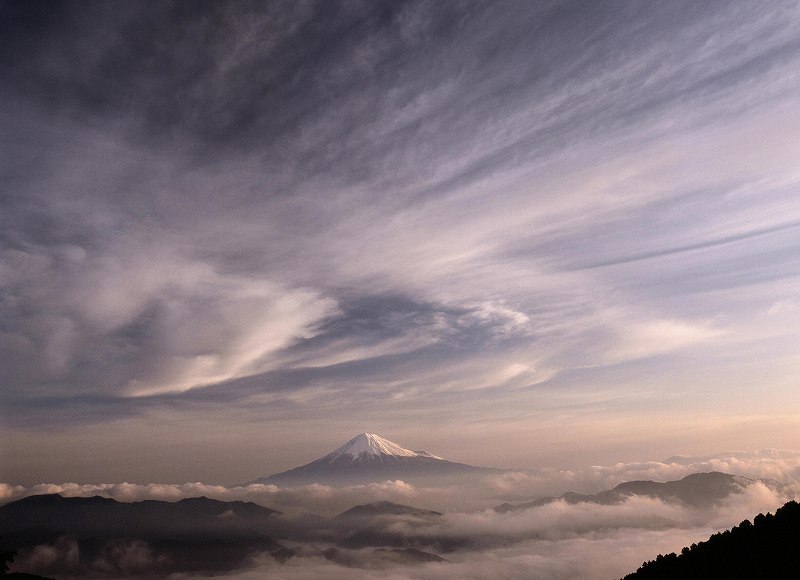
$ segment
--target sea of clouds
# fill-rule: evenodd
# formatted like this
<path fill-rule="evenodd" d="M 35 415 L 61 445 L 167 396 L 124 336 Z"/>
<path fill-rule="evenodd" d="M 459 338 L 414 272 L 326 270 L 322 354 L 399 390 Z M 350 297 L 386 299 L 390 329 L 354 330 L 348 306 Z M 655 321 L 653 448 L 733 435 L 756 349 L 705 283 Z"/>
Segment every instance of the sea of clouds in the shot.
<path fill-rule="evenodd" d="M 252 501 L 284 512 L 276 521 L 276 537 L 295 551 L 295 556 L 282 564 L 266 554 L 249 562 L 247 567 L 229 570 L 233 577 L 322 578 L 468 578 L 521 577 L 563 579 L 620 577 L 661 553 L 673 552 L 763 512 L 773 511 L 797 495 L 800 472 L 800 452 L 766 450 L 754 453 L 733 453 L 704 457 L 675 457 L 660 462 L 622 463 L 572 471 L 545 469 L 488 476 L 465 485 L 440 488 L 415 486 L 401 480 L 343 487 L 315 485 L 284 489 L 274 485 L 220 486 L 200 483 L 166 484 L 103 483 L 99 484 L 51 483 L 28 486 L 0 485 L 3 503 L 30 495 L 48 493 L 85 497 L 98 495 L 124 501 L 151 499 L 174 501 L 186 497 L 208 496 L 215 499 Z M 561 500 L 528 509 L 499 513 L 491 508 L 504 501 L 527 500 L 572 491 L 591 492 L 609 488 L 623 481 L 650 479 L 664 482 L 702 471 L 718 471 L 755 478 L 772 479 L 789 485 L 779 488 L 756 482 L 714 504 L 694 506 L 636 495 L 619 504 L 569 503 Z M 370 534 L 384 538 L 388 548 L 412 548 L 442 556 L 443 562 L 415 563 L 370 546 L 336 547 L 335 553 L 329 550 L 348 533 L 340 522 L 328 518 L 352 506 L 380 500 L 437 510 L 442 516 L 382 516 L 369 521 Z M 96 562 L 97 575 L 110 570 L 135 576 L 159 569 L 159 551 L 138 540 L 107 547 Z M 41 570 L 70 569 L 77 557 L 77 543 L 67 537 L 27 552 L 15 566 Z"/>

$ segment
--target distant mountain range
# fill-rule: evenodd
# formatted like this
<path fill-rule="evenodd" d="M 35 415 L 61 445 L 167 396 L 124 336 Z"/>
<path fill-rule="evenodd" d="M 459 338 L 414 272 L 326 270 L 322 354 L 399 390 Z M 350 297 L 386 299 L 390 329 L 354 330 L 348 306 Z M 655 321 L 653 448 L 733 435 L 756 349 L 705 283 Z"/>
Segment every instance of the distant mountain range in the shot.
<path fill-rule="evenodd" d="M 207 533 L 212 530 L 262 527 L 269 517 L 281 512 L 249 502 L 234 501 L 226 502 L 203 497 L 189 498 L 174 502 L 151 500 L 132 502 L 120 502 L 113 499 L 97 496 L 85 498 L 79 497 L 63 497 L 57 494 L 46 494 L 27 497 L 0 507 L 0 528 L 6 533 L 25 528 L 48 528 L 56 531 L 63 530 L 75 534 L 138 535 L 144 533 L 151 535 L 156 527 L 167 537 L 183 533 Z"/>
<path fill-rule="evenodd" d="M 176 574 L 220 575 L 243 570 L 268 560 L 273 565 L 294 558 L 315 558 L 343 566 L 373 570 L 446 561 L 440 554 L 483 549 L 493 541 L 508 542 L 510 538 L 486 538 L 452 525 L 453 519 L 436 511 L 384 501 L 356 505 L 331 518 L 309 513 L 287 515 L 251 502 L 216 500 L 200 497 L 171 502 L 150 500 L 126 503 L 103 497 L 64 497 L 54 494 L 28 497 L 0 506 L 0 553 L 14 555 L 17 572 L 29 572 L 51 577 L 164 577 Z M 447 485 L 452 482 L 471 484 L 476 477 L 504 471 L 452 462 L 423 451 L 410 450 L 374 434 L 362 433 L 327 455 L 308 464 L 254 481 L 291 487 L 315 483 L 340 485 L 399 479 L 418 484 Z M 621 504 L 632 496 L 644 496 L 700 508 L 710 506 L 759 482 L 777 492 L 787 492 L 787 486 L 771 480 L 758 480 L 717 472 L 693 474 L 675 482 L 633 481 L 593 494 L 568 493 L 514 504 L 506 503 L 494 508 L 499 513 L 528 510 L 557 501 L 569 503 Z M 694 557 L 670 555 L 643 566 L 634 578 L 714 578 L 719 576 L 683 574 Z"/>
<path fill-rule="evenodd" d="M 446 484 L 449 480 L 484 474 L 497 473 L 504 471 L 499 469 L 473 466 L 449 461 L 424 451 L 412 451 L 372 433 L 361 433 L 337 449 L 317 460 L 290 470 L 254 480 L 246 484 L 274 484 L 284 486 L 299 486 L 317 483 L 329 485 L 350 485 L 401 479 L 413 483 L 423 484 L 427 483 Z"/>
<path fill-rule="evenodd" d="M 271 519 L 281 512 L 247 502 L 226 502 L 200 497 L 171 502 L 151 500 L 127 503 L 97 496 L 86 498 L 74 497 L 66 498 L 56 494 L 27 497 L 0 507 L 0 534 L 4 550 L 11 548 L 24 558 L 39 546 L 48 546 L 52 553 L 62 553 L 51 565 L 35 571 L 43 574 L 79 576 L 90 574 L 106 577 L 120 577 L 145 573 L 151 577 L 165 576 L 177 572 L 222 572 L 245 565 L 253 555 L 267 553 L 281 561 L 291 558 L 294 553 L 270 536 Z M 126 553 L 139 554 L 139 560 L 124 557 Z M 100 563 L 91 568 L 90 562 Z"/>
<path fill-rule="evenodd" d="M 392 480 L 401 480 L 418 485 L 442 486 L 467 483 L 480 476 L 508 472 L 500 468 L 482 467 L 449 461 L 425 451 L 413 451 L 373 433 L 361 433 L 330 453 L 312 462 L 289 470 L 253 480 L 239 485 L 268 484 L 290 487 L 318 484 L 337 486 L 362 484 Z M 611 505 L 622 502 L 634 495 L 653 497 L 668 501 L 679 501 L 691 506 L 709 505 L 760 481 L 774 491 L 783 492 L 787 485 L 771 480 L 758 480 L 717 472 L 692 474 L 678 481 L 661 482 L 649 481 L 633 481 L 622 483 L 612 489 L 593 494 L 569 492 L 557 497 L 546 497 L 518 504 L 505 503 L 494 508 L 499 513 L 532 508 L 559 500 L 572 504 L 585 502 Z"/>
<path fill-rule="evenodd" d="M 61 577 L 165 577 L 171 574 L 219 574 L 250 567 L 258 555 L 268 554 L 279 563 L 295 557 L 295 551 L 282 543 L 288 541 L 327 560 L 344 566 L 414 564 L 445 561 L 441 556 L 404 545 L 400 547 L 381 541 L 381 526 L 400 520 L 428 521 L 441 517 L 441 513 L 386 501 L 357 505 L 332 518 L 311 515 L 298 521 L 282 519 L 280 512 L 248 502 L 225 502 L 202 497 L 170 502 L 150 500 L 127 503 L 97 496 L 86 498 L 47 494 L 27 497 L 0 507 L 0 552 L 13 555 L 25 566 L 24 571 Z M 22 580 L 40 578 L 19 572 L 11 575 Z M 37 556 L 37 551 L 50 554 L 49 560 Z M 330 548 L 315 548 L 317 543 Z"/>
<path fill-rule="evenodd" d="M 441 554 L 484 549 L 494 541 L 504 545 L 513 538 L 485 538 L 483 534 L 453 526 L 454 520 L 438 512 L 385 501 L 356 505 L 332 517 L 309 514 L 285 516 L 277 511 L 253 503 L 237 501 L 226 502 L 201 497 L 172 502 L 150 500 L 128 503 L 101 497 L 64 497 L 53 494 L 27 497 L 0 507 L 0 551 L 6 554 L 16 551 L 15 570 L 53 577 L 164 577 L 174 574 L 220 575 L 244 570 L 266 560 L 283 562 L 297 556 L 318 558 L 344 566 L 377 570 L 396 565 L 411 565 L 445 561 Z M 593 495 L 569 494 L 514 505 L 506 504 L 495 509 L 500 512 L 530 509 L 559 499 L 568 502 L 620 503 L 633 496 L 649 496 L 699 507 L 711 505 L 759 481 L 716 472 L 695 474 L 676 481 L 661 483 L 649 481 L 628 482 Z M 634 578 L 705 578 L 742 576 L 687 575 L 670 573 L 691 560 L 683 556 L 663 556 Z M 380 440 L 356 441 L 355 460 L 370 456 L 357 447 L 366 443 L 385 446 Z M 788 549 L 782 539 L 768 536 L 781 549 Z M 791 578 L 797 576 L 753 575 L 752 578 Z M 754 522 L 759 529 L 770 517 L 759 516 Z"/>
<path fill-rule="evenodd" d="M 723 499 L 734 493 L 740 493 L 746 487 L 760 482 L 774 491 L 783 492 L 787 490 L 787 485 L 773 480 L 763 479 L 759 480 L 717 472 L 691 474 L 678 481 L 658 482 L 648 480 L 624 482 L 611 489 L 594 494 L 582 494 L 569 492 L 557 497 L 545 497 L 533 501 L 516 504 L 505 503 L 496 507 L 495 511 L 501 513 L 528 509 L 541 506 L 560 500 L 570 504 L 593 503 L 608 505 L 621 503 L 632 496 L 645 496 L 673 502 L 679 502 L 696 507 L 710 505 Z"/>

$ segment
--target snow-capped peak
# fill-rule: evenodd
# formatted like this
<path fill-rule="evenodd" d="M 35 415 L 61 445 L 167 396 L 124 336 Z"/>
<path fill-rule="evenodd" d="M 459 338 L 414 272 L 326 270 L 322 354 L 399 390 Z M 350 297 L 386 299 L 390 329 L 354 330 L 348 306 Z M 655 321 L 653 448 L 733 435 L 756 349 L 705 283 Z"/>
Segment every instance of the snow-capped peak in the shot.
<path fill-rule="evenodd" d="M 426 456 L 431 457 L 431 455 L 424 452 L 416 452 L 405 448 L 393 442 L 387 440 L 375 434 L 369 433 L 361 433 L 327 456 L 326 457 L 329 461 L 333 461 L 339 458 L 349 457 L 355 459 L 360 458 L 364 453 L 368 456 L 380 456 L 411 457 Z"/>

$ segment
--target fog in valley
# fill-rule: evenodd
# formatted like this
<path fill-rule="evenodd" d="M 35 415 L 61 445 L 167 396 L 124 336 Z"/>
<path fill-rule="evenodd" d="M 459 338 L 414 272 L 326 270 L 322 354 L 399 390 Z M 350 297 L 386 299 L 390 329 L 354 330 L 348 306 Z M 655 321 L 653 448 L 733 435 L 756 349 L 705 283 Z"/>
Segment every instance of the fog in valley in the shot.
<path fill-rule="evenodd" d="M 178 572 L 200 577 L 223 574 L 239 577 L 318 578 L 450 578 L 527 577 L 565 579 L 622 577 L 659 553 L 671 553 L 763 512 L 773 511 L 796 496 L 796 482 L 800 472 L 800 454 L 771 450 L 758 453 L 723 454 L 704 458 L 681 457 L 655 462 L 595 466 L 579 471 L 540 470 L 503 472 L 448 487 L 419 487 L 399 480 L 340 487 L 313 484 L 289 489 L 267 484 L 230 487 L 197 483 L 175 484 L 41 484 L 28 487 L 2 485 L 3 502 L 54 492 L 68 498 L 107 497 L 123 502 L 154 500 L 173 502 L 201 496 L 226 502 L 252 502 L 281 513 L 247 515 L 239 505 L 204 521 L 207 531 L 196 523 L 181 552 L 159 541 L 133 537 L 109 539 L 86 557 L 85 540 L 68 534 L 20 551 L 13 569 L 67 577 L 120 575 L 131 576 Z M 639 494 L 612 496 L 603 493 L 621 483 L 640 480 L 679 481 L 679 496 L 644 490 Z M 209 548 L 195 538 L 201 532 L 241 545 L 239 550 L 220 551 L 219 545 Z M 258 530 L 277 543 L 261 549 L 242 535 L 241 529 Z M 182 568 L 180 558 L 197 549 L 193 563 Z M 108 516 L 102 527 L 113 527 Z M 244 527 L 232 524 L 238 516 Z M 172 540 L 184 537 L 172 531 Z M 565 491 L 583 494 L 578 499 Z"/>

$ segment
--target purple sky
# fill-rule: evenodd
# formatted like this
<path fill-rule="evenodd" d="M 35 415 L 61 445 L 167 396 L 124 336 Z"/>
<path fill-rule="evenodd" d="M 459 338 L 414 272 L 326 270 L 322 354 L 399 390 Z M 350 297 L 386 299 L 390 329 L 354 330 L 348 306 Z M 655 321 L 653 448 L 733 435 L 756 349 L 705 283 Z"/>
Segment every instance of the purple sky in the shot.
<path fill-rule="evenodd" d="M 800 447 L 800 82 L 800 7 L 794 2 L 367 2 L 176 3 L 164 2 L 3 2 L 0 6 L 0 86 L 3 90 L 0 207 L 0 336 L 1 482 L 29 484 L 43 481 L 240 482 L 308 462 L 364 430 L 456 461 L 506 467 L 571 466 L 733 450 Z"/>

